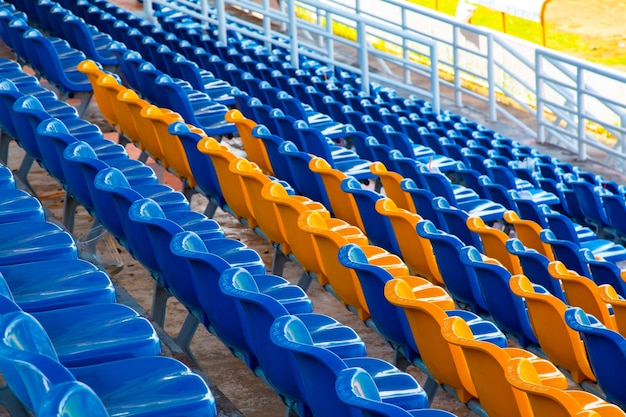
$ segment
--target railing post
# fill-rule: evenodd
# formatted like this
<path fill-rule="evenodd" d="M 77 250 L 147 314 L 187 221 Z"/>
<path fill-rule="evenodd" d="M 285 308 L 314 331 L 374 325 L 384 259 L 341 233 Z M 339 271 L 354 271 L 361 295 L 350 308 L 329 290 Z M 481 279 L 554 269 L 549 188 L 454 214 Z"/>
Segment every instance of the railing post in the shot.
<path fill-rule="evenodd" d="M 318 27 L 322 27 L 323 23 L 323 16 L 320 8 L 316 8 L 316 23 Z M 317 46 L 321 48 L 324 44 L 324 34 L 320 33 L 317 38 Z"/>
<path fill-rule="evenodd" d="M 626 134 L 623 130 L 621 132 L 619 140 L 621 154 L 622 156 L 619 161 L 619 167 L 621 172 L 626 172 L 626 166 L 625 162 L 626 154 Z M 623 129 L 626 125 L 626 114 L 622 113 L 620 117 L 620 127 Z"/>
<path fill-rule="evenodd" d="M 462 86 L 461 73 L 459 63 L 459 49 L 460 29 L 458 25 L 454 25 L 453 30 L 453 63 L 454 85 L 454 98 L 455 106 L 461 107 L 463 105 L 462 100 Z"/>
<path fill-rule="evenodd" d="M 154 17 L 154 12 L 152 4 L 152 0 L 144 0 L 143 5 L 144 12 L 146 13 L 148 19 L 152 24 L 156 23 L 156 19 Z"/>
<path fill-rule="evenodd" d="M 361 89 L 367 96 L 370 93 L 369 88 L 369 58 L 367 34 L 367 26 L 360 18 L 357 23 L 357 37 L 359 45 L 359 64 L 361 71 Z M 360 2 L 357 0 L 355 7 L 355 13 L 359 18 L 360 12 Z"/>
<path fill-rule="evenodd" d="M 404 36 L 402 39 L 402 49 L 404 62 L 403 63 L 403 81 L 406 85 L 411 83 L 411 74 L 410 70 L 407 65 L 407 62 L 410 62 L 410 50 L 409 45 L 407 40 Z M 405 31 L 407 26 L 406 22 L 407 18 L 406 13 L 407 11 L 405 7 L 402 7 L 401 18 L 401 23 L 403 31 Z"/>
<path fill-rule="evenodd" d="M 218 37 L 219 41 L 226 45 L 227 43 L 226 18 L 225 4 L 225 0 L 215 0 L 215 6 L 217 11 L 218 29 Z M 206 0 L 203 1 L 206 3 Z"/>
<path fill-rule="evenodd" d="M 327 31 L 326 46 L 327 56 L 332 60 L 334 60 L 334 39 L 331 38 L 334 34 L 334 30 L 333 26 L 334 20 L 333 14 L 329 12 L 326 12 L 326 33 Z"/>
<path fill-rule="evenodd" d="M 265 42 L 265 47 L 271 50 L 272 46 L 270 40 L 272 35 L 271 24 L 271 19 L 269 16 L 269 12 L 271 9 L 270 0 L 262 0 L 262 5 L 264 9 L 263 22 L 263 27 L 264 35 L 267 40 Z"/>
<path fill-rule="evenodd" d="M 200 3 L 201 9 L 201 13 L 203 17 L 208 18 L 209 10 L 208 0 L 202 0 Z M 208 23 L 207 21 L 203 21 L 202 24 L 204 28 L 208 28 Z"/>
<path fill-rule="evenodd" d="M 577 120 L 578 158 L 581 162 L 587 159 L 586 144 L 586 102 L 585 97 L 586 83 L 585 70 L 581 68 L 578 69 L 576 84 L 577 104 Z"/>
<path fill-rule="evenodd" d="M 296 68 L 300 67 L 299 61 L 298 40 L 298 32 L 297 24 L 296 7 L 295 0 L 288 0 L 288 33 L 290 37 L 291 53 L 291 64 Z"/>
<path fill-rule="evenodd" d="M 438 56 L 436 44 L 434 44 L 430 47 L 431 59 L 431 85 L 432 103 L 433 109 L 436 114 L 439 114 L 441 109 L 441 103 L 439 83 L 438 62 Z"/>
<path fill-rule="evenodd" d="M 495 73 L 495 68 L 494 45 L 493 36 L 490 32 L 487 37 L 487 63 L 488 67 L 487 69 L 488 91 L 488 104 L 489 118 L 491 122 L 497 122 L 497 113 Z"/>
<path fill-rule="evenodd" d="M 545 143 L 546 139 L 544 120 L 544 114 L 545 110 L 544 105 L 544 84 L 542 79 L 544 66 L 543 57 L 538 48 L 535 52 L 535 78 L 536 106 L 537 110 L 536 111 L 537 141 L 541 144 Z"/>

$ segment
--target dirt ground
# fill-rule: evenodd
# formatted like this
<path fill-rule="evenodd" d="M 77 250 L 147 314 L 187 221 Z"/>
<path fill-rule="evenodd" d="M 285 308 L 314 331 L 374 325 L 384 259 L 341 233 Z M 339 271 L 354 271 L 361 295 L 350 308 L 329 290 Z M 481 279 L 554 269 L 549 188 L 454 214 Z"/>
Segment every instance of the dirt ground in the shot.
<path fill-rule="evenodd" d="M 243 415 L 250 417 L 275 417 L 284 415 L 284 407 L 272 390 L 259 380 L 214 337 L 201 327 L 192 341 L 192 350 L 200 368 L 224 396 L 228 398 Z M 607 0 L 592 2 L 580 0 L 553 0 L 546 15 L 550 24 L 566 27 L 590 37 L 606 51 L 614 51 L 622 47 L 624 25 L 616 22 L 626 13 L 626 4 Z M 314 282 L 308 292 L 314 303 L 316 312 L 327 314 L 354 328 L 366 342 L 370 356 L 392 361 L 392 351 L 382 339 L 343 307 L 341 303 Z M 126 291 L 149 315 L 153 286 L 153 281 L 142 266 L 120 249 L 125 265 L 123 271 L 113 277 L 114 282 Z M 29 178 L 37 195 L 54 216 L 60 220 L 63 206 L 63 194 L 60 186 L 39 167 L 34 167 Z M 238 239 L 259 252 L 269 266 L 271 261 L 271 247 L 261 238 L 240 224 L 230 216 L 218 210 L 215 217 L 229 237 Z M 476 415 L 440 389 L 432 406 L 453 412 L 456 416 L 467 417 Z M 169 301 L 165 332 L 174 338 L 186 314 L 185 309 L 173 299 Z M 86 118 L 101 126 L 109 138 L 115 140 L 116 135 L 100 115 L 96 103 L 91 104 Z M 79 209 L 76 225 L 75 237 L 90 227 L 91 220 L 83 209 Z M 16 170 L 23 154 L 17 146 L 11 145 L 9 166 Z M 301 272 L 297 266 L 288 263 L 284 276 L 294 284 Z M 192 200 L 193 209 L 202 213 L 207 200 L 197 195 Z M 176 188 L 180 187 L 178 180 L 169 174 L 164 174 L 165 182 Z M 542 151 L 558 153 L 559 158 L 574 160 L 572 156 L 554 149 L 542 148 Z M 226 142 L 237 152 L 243 154 L 240 143 L 236 138 Z M 118 4 L 134 9 L 140 8 L 133 0 L 118 0 Z M 511 133 L 512 138 L 519 130 L 511 126 L 499 125 L 494 127 Z M 420 382 L 424 382 L 424 376 L 414 368 L 408 369 Z M 624 178 L 610 171 L 604 171 L 604 176 L 612 176 L 623 183 Z M 222 409 L 223 415 L 239 415 L 234 410 Z M 136 157 L 139 152 L 130 145 L 127 152 Z M 161 170 L 160 166 L 150 163 L 155 170 Z M 527 138 L 513 137 L 526 142 Z M 601 169 L 596 166 L 588 169 Z"/>
<path fill-rule="evenodd" d="M 626 12 L 626 2 L 606 0 L 589 1 L 583 0 L 548 0 L 545 13 L 546 28 L 548 36 L 555 32 L 564 32 L 580 36 L 580 42 L 578 48 L 564 52 L 586 59 L 594 61 L 611 57 L 611 66 L 622 71 L 626 70 L 626 36 L 625 27 L 622 17 Z"/>

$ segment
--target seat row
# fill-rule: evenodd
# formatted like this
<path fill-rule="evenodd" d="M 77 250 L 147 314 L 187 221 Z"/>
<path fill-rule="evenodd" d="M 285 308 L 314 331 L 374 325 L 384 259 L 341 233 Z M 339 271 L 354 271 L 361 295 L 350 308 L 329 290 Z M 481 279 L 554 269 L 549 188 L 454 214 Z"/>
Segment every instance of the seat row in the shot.
<path fill-rule="evenodd" d="M 601 181 L 603 185 L 602 189 L 612 189 L 614 184 L 604 181 L 600 178 L 597 179 L 593 176 L 583 172 L 565 164 L 553 161 L 549 158 L 535 153 L 528 153 L 523 156 L 518 156 L 515 161 L 511 161 L 515 163 L 506 163 L 507 167 L 507 171 L 513 170 L 517 174 L 521 175 L 520 179 L 531 180 L 535 187 L 534 189 L 538 189 L 541 183 L 549 183 L 549 178 L 546 173 L 546 177 L 537 177 L 539 173 L 547 172 L 547 168 L 540 168 L 545 167 L 551 164 L 557 169 L 561 170 L 565 170 L 569 173 L 574 174 L 582 181 L 595 183 L 596 180 Z M 571 214 L 567 209 L 567 207 L 565 195 L 558 190 L 548 184 L 546 190 L 548 192 L 552 193 L 552 204 L 554 204 L 554 194 L 560 197 L 559 202 L 560 206 L 566 214 Z M 597 226 L 604 223 L 598 219 L 602 219 L 602 214 L 596 214 L 591 217 L 589 207 L 584 210 L 588 213 L 582 216 L 578 216 L 579 219 L 585 223 Z M 471 167 L 481 173 L 484 172 L 483 161 L 478 164 L 469 163 L 468 159 L 469 155 L 468 154 L 459 159 L 464 161 L 468 167 Z M 500 202 L 509 208 L 514 208 L 510 206 L 510 201 L 504 194 L 502 198 L 492 197 L 496 201 Z M 451 122 L 445 120 L 445 118 L 440 118 L 439 122 L 443 125 Z M 257 50 L 250 47 L 242 48 L 243 51 L 248 51 Z M 533 165 L 532 169 L 523 168 L 523 165 L 527 165 L 529 164 Z M 486 133 L 486 129 L 474 129 L 474 131 L 479 130 Z M 592 203 L 586 203 L 587 205 L 594 204 L 593 202 L 596 198 L 591 199 Z M 529 162 L 525 160 L 521 161 L 522 158 L 529 158 Z M 604 227 L 608 227 L 605 217 Z M 455 119 L 450 115 L 444 116 L 450 119 L 450 118 Z M 517 145 L 516 149 L 518 150 L 523 149 Z M 493 180 L 494 176 L 489 174 L 489 177 Z M 351 123 L 358 125 L 353 119 Z M 470 125 L 472 124 L 468 121 L 463 121 Z M 314 100 L 307 100 L 313 104 Z M 621 193 L 617 193 L 619 198 L 621 197 Z M 267 55 L 254 55 L 259 57 Z M 340 120 L 340 119 L 335 116 L 336 120 Z M 181 31 L 176 32 L 180 35 Z M 174 25 L 170 25 L 167 27 L 171 27 Z M 236 42 L 232 43 L 236 46 Z M 571 200 L 571 196 L 567 198 Z M 615 219 L 619 219 L 618 215 Z M 439 146 L 435 146 L 437 149 Z M 571 187 L 567 188 L 571 190 Z M 329 114 L 333 113 L 327 112 Z M 482 136 L 484 133 L 481 133 Z"/>
<path fill-rule="evenodd" d="M 61 94 L 61 98 L 65 100 L 71 97 L 79 98 L 81 102 L 78 112 L 81 116 L 86 109 L 92 96 L 91 85 L 84 75 L 76 71 L 76 65 L 87 57 L 83 52 L 74 48 L 64 39 L 44 36 L 40 31 L 31 27 L 28 22 L 26 14 L 16 11 L 13 5 L 3 2 L 0 14 L 0 37 L 4 42 L 16 55 L 20 62 L 28 64 L 40 78 L 46 78 Z"/>
<path fill-rule="evenodd" d="M 148 176 L 143 183 L 137 174 L 137 189 L 156 192 L 154 196 L 159 202 L 139 198 L 137 191 L 130 188 L 128 181 L 118 169 L 96 164 L 96 156 L 87 143 L 75 140 L 67 142 L 71 135 L 58 119 L 50 118 L 41 122 L 35 135 L 39 146 L 49 141 L 52 148 L 57 148 L 55 156 L 54 150 L 41 152 L 43 167 L 61 165 L 68 191 L 82 188 L 82 184 L 93 177 L 93 186 L 84 188 L 91 196 L 82 200 L 94 203 L 91 210 L 98 222 L 106 226 L 123 245 L 152 272 L 153 276 L 162 284 L 163 289 L 173 291 L 174 285 L 166 279 L 180 276 L 180 264 L 175 265 L 171 256 L 156 258 L 157 250 L 169 250 L 170 244 L 169 240 L 162 246 L 148 251 L 144 244 L 156 239 L 146 239 L 147 231 L 139 226 L 150 219 L 168 233 L 185 231 L 174 222 L 164 217 L 163 210 L 167 209 L 171 218 L 185 219 L 197 227 L 187 226 L 199 233 L 204 233 L 204 237 L 190 232 L 192 237 L 186 237 L 185 249 L 198 253 L 201 245 L 209 244 L 213 252 L 202 257 L 218 258 L 226 266 L 246 266 L 250 272 L 262 273 L 265 269 L 258 256 L 243 248 L 241 244 L 219 238 L 219 232 L 210 227 L 211 223 L 208 219 L 203 222 L 197 219 L 189 220 L 191 212 L 185 211 L 185 204 L 169 190 L 151 183 L 152 176 Z M 202 322 L 222 337 L 235 353 L 244 357 L 246 353 L 238 348 L 242 336 L 240 332 L 238 337 L 233 335 L 232 314 L 224 314 L 224 310 L 218 308 L 218 303 L 202 302 L 203 307 L 210 305 L 214 312 L 219 312 L 220 316 L 212 316 L 210 321 L 196 317 L 197 323 Z M 370 362 L 378 372 L 385 367 L 384 361 L 364 361 L 363 368 Z M 328 337 L 323 336 L 325 328 L 330 330 L 330 320 L 323 322 L 323 329 L 314 331 L 327 342 Z M 424 406 L 424 400 L 418 400 L 413 401 L 404 400 L 404 406 Z M 254 360 L 249 353 L 247 363 L 255 370 Z M 160 267 L 159 259 L 167 259 L 167 267 Z M 131 212 L 139 216 L 126 221 L 121 213 L 132 218 Z M 199 294 L 218 293 L 199 290 Z M 284 285 L 284 280 L 276 278 L 279 284 Z M 414 390 L 420 387 L 413 381 Z M 390 371 L 383 371 L 388 379 Z M 162 271 L 168 267 L 169 275 Z M 74 197 L 80 201 L 79 192 Z M 224 269 L 223 264 L 216 268 Z M 245 254 L 251 255 L 245 260 Z M 79 167 L 72 167 L 72 162 Z M 219 258 L 216 253 L 224 256 Z M 264 290 L 271 292 L 269 287 Z M 77 168 L 82 171 L 72 171 Z"/>
<path fill-rule="evenodd" d="M 9 170 L 3 165 L 0 169 L 6 174 L 2 194 L 5 201 L 0 228 L 4 243 L 0 255 L 0 332 L 3 341 L 0 345 L 0 368 L 8 388 L 26 410 L 39 416 L 64 415 L 68 413 L 88 413 L 99 416 L 118 415 L 159 415 L 183 412 L 188 415 L 217 415 L 215 400 L 205 381 L 188 367 L 174 359 L 157 356 L 161 351 L 160 340 L 150 322 L 125 305 L 116 304 L 116 292 L 108 276 L 93 265 L 78 258 L 76 243 L 71 235 L 58 226 L 45 220 L 42 206 L 35 198 L 16 188 Z M 23 415 L 21 409 L 11 409 L 12 415 Z M 142 392 L 136 392 L 137 385 L 142 385 Z"/>

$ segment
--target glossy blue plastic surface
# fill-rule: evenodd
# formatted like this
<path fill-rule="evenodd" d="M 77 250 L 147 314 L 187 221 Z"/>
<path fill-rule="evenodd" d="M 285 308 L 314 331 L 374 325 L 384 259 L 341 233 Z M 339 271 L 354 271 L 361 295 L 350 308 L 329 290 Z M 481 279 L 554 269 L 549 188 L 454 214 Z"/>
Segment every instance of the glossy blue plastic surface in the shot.
<path fill-rule="evenodd" d="M 367 372 L 362 369 L 356 368 L 348 368 L 340 372 L 336 380 L 335 389 L 340 400 L 347 405 L 361 412 L 363 417 L 407 417 L 411 416 L 432 417 L 442 416 L 440 417 L 454 416 L 454 414 L 442 410 L 430 409 L 405 410 L 394 405 L 382 402 L 379 391 L 373 379 Z"/>
<path fill-rule="evenodd" d="M 542 254 L 533 249 L 526 248 L 519 239 L 513 238 L 506 242 L 506 248 L 509 252 L 518 257 L 524 273 L 534 284 L 540 285 L 553 295 L 565 302 L 565 297 L 560 280 L 553 278 L 548 271 L 548 267 L 550 260 Z"/>
<path fill-rule="evenodd" d="M 315 346 L 310 335 L 301 320 L 294 316 L 282 316 L 275 320 L 270 331 L 271 340 L 279 346 L 293 352 L 301 379 L 301 384 L 305 397 L 305 401 L 315 415 L 326 415 L 359 416 L 358 412 L 340 401 L 335 388 L 336 379 L 342 370 L 352 367 L 361 367 L 373 377 L 377 386 L 381 387 L 380 394 L 383 401 L 408 409 L 428 408 L 428 401 L 426 394 L 418 383 L 409 375 L 400 371 L 389 363 L 379 359 L 366 357 L 342 359 L 327 349 Z"/>
<path fill-rule="evenodd" d="M 2 337 L 0 368 L 10 388 L 29 410 L 37 409 L 50 388 L 58 384 L 78 380 L 89 386 L 98 396 L 111 416 L 131 415 L 162 416 L 178 413 L 194 416 L 215 416 L 217 412 L 214 397 L 203 379 L 177 360 L 158 356 L 126 359 L 110 362 L 68 369 L 59 363 L 53 347 L 45 331 L 33 317 L 24 312 L 13 312 L 0 317 L 0 333 Z"/>
<path fill-rule="evenodd" d="M 107 410 L 93 390 L 83 383 L 76 381 L 61 383 L 51 388 L 43 397 L 36 413 L 38 417 L 73 417 L 87 414 L 91 417 L 109 417 Z"/>
<path fill-rule="evenodd" d="M 461 261 L 466 265 L 473 268 L 482 293 L 489 312 L 500 329 L 512 333 L 518 340 L 521 347 L 526 347 L 530 344 L 538 345 L 538 341 L 534 334 L 530 321 L 524 299 L 513 294 L 509 286 L 510 272 L 501 266 L 484 262 L 480 253 L 474 247 L 463 247 L 460 254 Z"/>
<path fill-rule="evenodd" d="M 299 386 L 299 380 L 295 360 L 289 352 L 273 344 L 269 337 L 269 330 L 273 322 L 277 317 L 294 314 L 300 318 L 309 331 L 315 345 L 328 348 L 341 357 L 356 357 L 365 355 L 365 345 L 353 329 L 343 325 L 331 317 L 313 313 L 311 301 L 300 288 L 279 277 L 271 275 L 262 275 L 254 276 L 240 268 L 232 268 L 223 272 L 219 283 L 221 291 L 237 300 L 243 314 L 246 339 L 259 362 L 261 375 L 277 392 L 288 406 L 297 410 L 300 415 L 308 415 L 303 402 L 304 398 Z"/>
<path fill-rule="evenodd" d="M 416 229 L 420 236 L 430 240 L 437 262 L 438 266 L 447 289 L 455 300 L 468 304 L 473 312 L 478 313 L 489 311 L 481 291 L 474 270 L 463 264 L 461 260 L 461 250 L 465 245 L 455 236 L 442 231 L 436 228 L 432 222 L 428 221 L 422 221 L 417 224 Z"/>
<path fill-rule="evenodd" d="M 22 309 L 28 312 L 46 311 L 59 308 L 96 303 L 111 303 L 115 301 L 116 296 L 114 287 L 108 275 L 89 262 L 78 259 L 54 259 L 50 260 L 27 262 L 0 266 L 0 272 L 8 284 L 15 301 Z M 42 271 L 45 271 L 45 279 L 42 279 Z"/>
<path fill-rule="evenodd" d="M 580 333 L 585 345 L 590 364 L 599 385 L 606 395 L 607 400 L 612 402 L 623 408 L 626 407 L 626 393 L 621 376 L 626 369 L 626 339 L 618 333 L 597 324 L 593 325 L 593 316 L 588 316 L 581 308 L 571 307 L 565 311 L 565 322 L 573 329 Z"/>
<path fill-rule="evenodd" d="M 394 277 L 383 268 L 370 264 L 364 252 L 358 245 L 348 244 L 339 249 L 338 256 L 339 260 L 342 265 L 355 271 L 359 280 L 370 313 L 377 330 L 391 345 L 394 349 L 399 351 L 409 362 L 413 362 L 419 355 L 418 347 L 415 343 L 410 327 L 403 309 L 393 305 L 384 297 L 384 288 L 386 283 Z"/>

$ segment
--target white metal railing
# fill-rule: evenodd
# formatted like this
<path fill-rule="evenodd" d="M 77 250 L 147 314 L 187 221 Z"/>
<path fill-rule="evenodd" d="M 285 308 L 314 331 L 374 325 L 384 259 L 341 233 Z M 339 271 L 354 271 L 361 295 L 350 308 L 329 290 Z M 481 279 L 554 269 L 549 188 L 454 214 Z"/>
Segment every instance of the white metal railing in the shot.
<path fill-rule="evenodd" d="M 271 7 L 270 0 L 197 0 L 144 0 L 146 11 L 150 14 L 153 4 L 169 5 L 217 28 L 220 39 L 226 43 L 228 31 L 238 31 L 263 43 L 270 48 L 280 47 L 290 51 L 293 63 L 300 62 L 299 58 L 313 58 L 360 75 L 366 92 L 371 82 L 381 83 L 407 93 L 413 93 L 431 101 L 437 111 L 440 106 L 440 86 L 450 88 L 456 106 L 462 106 L 465 96 L 484 101 L 485 111 L 491 122 L 502 116 L 516 123 L 525 134 L 542 142 L 550 142 L 578 153 L 580 159 L 592 158 L 626 172 L 626 99 L 626 75 L 486 28 L 469 25 L 441 13 L 400 0 L 282 0 L 282 10 Z M 235 7 L 260 17 L 259 20 L 238 18 L 228 12 L 227 7 Z M 355 41 L 337 34 L 336 23 L 352 29 Z M 511 107 L 523 110 L 529 117 L 517 118 Z M 297 17 L 296 11 L 308 11 L 308 20 Z"/>

